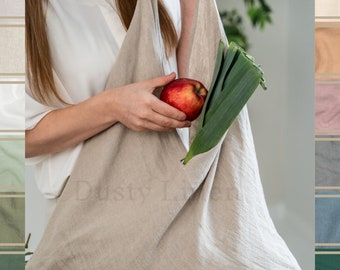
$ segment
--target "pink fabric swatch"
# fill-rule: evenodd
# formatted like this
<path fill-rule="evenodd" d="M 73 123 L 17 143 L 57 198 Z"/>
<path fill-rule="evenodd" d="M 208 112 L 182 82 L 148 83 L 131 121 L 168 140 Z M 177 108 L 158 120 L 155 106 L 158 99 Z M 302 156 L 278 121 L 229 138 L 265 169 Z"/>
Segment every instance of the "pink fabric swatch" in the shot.
<path fill-rule="evenodd" d="M 340 135 L 340 79 L 334 79 L 322 80 L 320 79 L 315 81 L 315 127 L 317 135 Z"/>

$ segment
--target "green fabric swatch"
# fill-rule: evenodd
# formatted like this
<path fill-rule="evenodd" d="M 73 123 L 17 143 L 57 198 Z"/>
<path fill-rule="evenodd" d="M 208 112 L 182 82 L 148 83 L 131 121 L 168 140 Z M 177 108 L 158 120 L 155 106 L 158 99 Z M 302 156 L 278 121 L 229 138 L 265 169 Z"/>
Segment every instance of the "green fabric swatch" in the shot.
<path fill-rule="evenodd" d="M 316 254 L 315 259 L 315 270 L 339 270 L 340 268 L 340 254 Z M 340 250 L 338 249 L 318 249 L 315 251 L 326 252 L 339 252 Z"/>
<path fill-rule="evenodd" d="M 24 270 L 25 268 L 25 258 L 24 254 L 11 254 L 7 255 L 0 255 L 0 269 L 3 270 Z"/>
<path fill-rule="evenodd" d="M 0 243 L 25 243 L 25 219 L 24 221 L 25 215 L 25 197 L 19 198 L 0 198 Z"/>
<path fill-rule="evenodd" d="M 4 189 L 7 193 L 9 191 L 16 192 L 18 187 L 24 186 L 24 140 L 0 140 L 0 193 L 4 192 Z"/>

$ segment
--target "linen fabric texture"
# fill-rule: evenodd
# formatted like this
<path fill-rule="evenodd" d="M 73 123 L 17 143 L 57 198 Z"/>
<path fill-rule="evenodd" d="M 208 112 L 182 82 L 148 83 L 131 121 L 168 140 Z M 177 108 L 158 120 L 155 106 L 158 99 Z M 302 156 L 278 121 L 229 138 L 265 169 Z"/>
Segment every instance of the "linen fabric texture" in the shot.
<path fill-rule="evenodd" d="M 315 82 L 315 128 L 318 135 L 340 135 L 340 76 L 339 79 L 316 79 Z"/>
<path fill-rule="evenodd" d="M 340 185 L 340 170 L 339 166 L 340 162 L 340 142 L 336 141 L 332 141 L 332 138 L 329 138 L 329 141 L 317 141 L 315 144 L 315 170 L 316 186 L 320 186 L 335 187 Z"/>
<path fill-rule="evenodd" d="M 338 52 L 339 51 L 334 48 L 339 46 L 340 35 L 340 31 L 339 24 L 335 23 L 333 27 L 327 27 L 327 23 L 325 27 L 323 27 L 322 24 L 315 30 L 315 73 L 331 73 L 335 74 L 340 72 L 340 56 Z"/>
<path fill-rule="evenodd" d="M 339 218 L 340 210 L 340 198 L 317 198 L 315 204 L 315 239 L 316 243 L 321 243 L 326 244 L 325 246 L 318 249 L 337 249 L 337 247 L 332 246 L 333 243 L 340 243 L 340 223 Z M 329 192 L 328 195 L 337 194 L 335 193 Z M 331 244 L 328 247 L 327 244 L 327 243 Z"/>
<path fill-rule="evenodd" d="M 27 270 L 52 269 L 117 269 L 121 270 L 158 269 L 211 269 L 300 269 L 297 262 L 276 230 L 269 215 L 263 194 L 248 116 L 245 108 L 235 121 L 223 140 L 213 149 L 192 159 L 186 166 L 182 163 L 186 150 L 176 131 L 161 132 L 133 132 L 122 125 L 117 124 L 86 142 L 46 229 L 42 240 L 27 266 Z M 164 71 L 160 59 L 164 53 L 157 15 L 157 1 L 139 0 L 133 19 L 109 78 L 107 89 L 162 75 Z M 208 87 L 213 73 L 218 44 L 221 39 L 225 40 L 214 0 L 198 1 L 192 32 L 191 49 L 187 76 L 201 81 Z M 195 124 L 190 131 L 192 139 L 195 133 Z"/>
<path fill-rule="evenodd" d="M 340 135 L 340 97 L 339 93 L 340 89 L 340 56 L 337 49 L 340 44 L 340 23 L 336 22 L 330 23 L 319 23 L 319 27 L 315 31 L 315 70 L 316 74 L 315 87 L 315 127 L 317 135 Z"/>

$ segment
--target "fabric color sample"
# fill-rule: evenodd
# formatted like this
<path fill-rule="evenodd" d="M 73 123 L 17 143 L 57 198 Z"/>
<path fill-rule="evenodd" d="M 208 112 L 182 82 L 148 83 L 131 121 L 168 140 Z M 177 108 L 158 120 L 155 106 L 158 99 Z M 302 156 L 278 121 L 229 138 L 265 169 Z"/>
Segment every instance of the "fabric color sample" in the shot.
<path fill-rule="evenodd" d="M 340 243 L 340 198 L 330 198 L 324 197 L 326 198 L 316 198 L 315 207 L 315 239 L 316 243 Z"/>
<path fill-rule="evenodd" d="M 317 79 L 315 82 L 315 124 L 316 134 L 329 135 L 335 134 L 340 134 L 340 79 L 335 79 L 323 80 Z"/>
<path fill-rule="evenodd" d="M 0 228 L 1 226 L 0 235 L 0 243 L 25 243 L 24 228 L 24 208 L 25 198 L 4 198 L 0 197 Z"/>
<path fill-rule="evenodd" d="M 337 270 L 339 269 L 340 261 L 340 254 L 317 254 L 315 257 L 315 270 Z M 328 250 L 330 253 L 335 252 L 340 252 L 340 250 L 336 249 L 338 250 Z M 327 250 L 323 250 L 321 251 L 327 253 Z M 317 252 L 319 251 L 321 250 L 317 250 Z"/>
<path fill-rule="evenodd" d="M 11 187 L 16 188 L 14 187 L 19 187 L 24 185 L 24 140 L 10 140 L 4 141 L 0 140 L 0 186 Z"/>
<path fill-rule="evenodd" d="M 339 0 L 316 0 L 315 3 L 315 15 L 318 16 L 330 16 L 328 17 L 335 16 L 340 16 L 340 4 Z"/>
<path fill-rule="evenodd" d="M 0 0 L 0 16 L 6 16 L 4 17 L 12 16 L 16 16 L 14 17 L 20 16 L 24 16 L 25 12 L 25 1 L 23 0 Z"/>
<path fill-rule="evenodd" d="M 0 132 L 3 130 L 24 130 L 25 97 L 24 85 L 12 84 L 2 84 L 0 87 Z"/>
<path fill-rule="evenodd" d="M 315 73 L 340 73 L 340 55 L 339 51 L 340 45 L 340 27 L 319 27 L 321 28 L 316 28 L 315 33 Z M 340 26 L 340 22 L 338 25 Z"/>
<path fill-rule="evenodd" d="M 0 73 L 25 73 L 25 58 L 24 31 L 24 27 L 20 26 L 16 26 L 8 27 L 2 26 L 4 27 L 0 27 L 0 53 L 1 51 L 0 58 Z"/>
<path fill-rule="evenodd" d="M 340 186 L 340 141 L 317 141 L 315 145 L 315 168 L 316 186 Z"/>
<path fill-rule="evenodd" d="M 25 264 L 25 259 L 24 254 L 0 254 L 0 269 L 3 270 L 24 270 Z"/>

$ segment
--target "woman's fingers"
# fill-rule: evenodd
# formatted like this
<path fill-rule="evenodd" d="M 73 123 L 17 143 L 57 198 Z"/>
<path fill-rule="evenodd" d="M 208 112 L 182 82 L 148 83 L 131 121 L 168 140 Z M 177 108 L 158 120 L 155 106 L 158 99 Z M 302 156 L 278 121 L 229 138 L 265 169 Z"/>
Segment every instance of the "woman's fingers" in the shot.
<path fill-rule="evenodd" d="M 140 130 L 149 129 L 159 131 L 177 128 L 189 127 L 191 125 L 190 121 L 185 120 L 187 116 L 182 112 L 157 99 L 155 96 L 155 101 L 151 103 L 151 107 L 145 108 L 130 114 L 129 122 L 132 124 L 132 128 L 136 130 Z M 156 110 L 153 108 L 157 108 Z"/>
<path fill-rule="evenodd" d="M 184 119 L 182 116 L 182 112 L 178 111 L 175 108 L 175 111 L 170 114 L 160 113 L 153 110 L 148 117 L 147 120 L 160 126 L 167 128 L 177 128 L 188 127 L 191 125 L 190 121 L 185 120 L 186 117 L 184 113 Z M 176 113 L 179 112 L 180 114 Z"/>
<path fill-rule="evenodd" d="M 152 109 L 156 112 L 167 117 L 178 120 L 179 121 L 184 121 L 186 118 L 186 114 L 173 107 L 155 97 L 152 101 Z M 153 92 L 156 88 L 161 87 L 166 85 L 175 79 L 176 75 L 175 73 L 171 73 L 171 74 L 165 76 L 161 76 L 150 80 L 149 79 L 148 84 L 149 82 L 152 89 L 150 92 Z"/>
<path fill-rule="evenodd" d="M 175 128 L 189 127 L 191 123 L 186 120 L 186 115 L 182 112 L 157 98 L 153 93 L 154 90 L 159 87 L 164 86 L 176 78 L 176 73 L 172 73 L 166 76 L 162 76 L 149 80 L 140 82 L 122 87 L 118 89 L 112 89 L 111 91 L 113 99 L 111 105 L 112 103 L 113 114 L 117 120 L 126 126 L 136 131 L 140 131 L 148 129 L 152 130 L 159 131 Z"/>
<path fill-rule="evenodd" d="M 141 118 L 139 117 L 130 116 L 130 117 L 129 121 L 126 121 L 125 124 L 127 127 L 133 130 L 138 131 L 152 130 L 157 131 L 164 131 L 176 128 L 179 128 L 186 127 L 190 126 L 190 122 L 180 122 L 170 118 L 167 118 L 163 116 L 153 112 L 149 116 Z"/>
<path fill-rule="evenodd" d="M 152 110 L 157 113 L 166 117 L 177 120 L 178 121 L 185 121 L 186 119 L 186 114 L 183 112 L 158 99 L 157 97 L 153 98 L 155 99 L 152 103 Z"/>
<path fill-rule="evenodd" d="M 176 78 L 176 74 L 173 72 L 168 75 L 166 75 L 154 78 L 150 80 L 146 81 L 147 85 L 146 88 L 151 92 L 152 92 L 157 88 L 162 87 L 166 85 L 172 81 Z"/>

